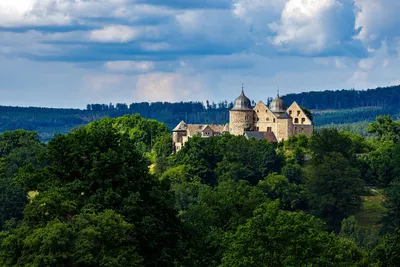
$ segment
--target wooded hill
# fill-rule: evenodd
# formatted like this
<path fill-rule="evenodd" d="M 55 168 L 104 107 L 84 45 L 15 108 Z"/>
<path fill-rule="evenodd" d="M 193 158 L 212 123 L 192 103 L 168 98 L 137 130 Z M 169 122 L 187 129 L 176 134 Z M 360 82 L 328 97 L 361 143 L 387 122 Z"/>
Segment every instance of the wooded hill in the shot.
<path fill-rule="evenodd" d="M 94 120 L 105 117 L 117 117 L 127 114 L 139 114 L 146 118 L 155 119 L 165 123 L 170 130 L 183 119 L 188 123 L 203 123 L 226 124 L 229 119 L 229 110 L 233 104 L 227 101 L 216 103 L 208 101 L 204 104 L 200 102 L 187 102 L 171 103 L 165 102 L 147 103 L 147 102 L 127 104 L 88 104 L 86 109 L 65 109 L 30 107 L 12 107 L 0 106 L 0 132 L 18 129 L 33 130 L 39 133 L 41 140 L 46 141 L 59 133 L 66 133 L 76 126 L 85 125 Z M 360 134 L 365 134 L 365 123 L 375 120 L 376 116 L 387 114 L 391 115 L 394 119 L 398 119 L 400 99 L 400 86 L 393 86 L 384 88 L 370 89 L 362 91 L 346 90 L 301 93 L 282 96 L 286 103 L 295 102 L 312 110 L 314 117 L 314 125 L 319 126 L 348 124 L 347 129 Z"/>

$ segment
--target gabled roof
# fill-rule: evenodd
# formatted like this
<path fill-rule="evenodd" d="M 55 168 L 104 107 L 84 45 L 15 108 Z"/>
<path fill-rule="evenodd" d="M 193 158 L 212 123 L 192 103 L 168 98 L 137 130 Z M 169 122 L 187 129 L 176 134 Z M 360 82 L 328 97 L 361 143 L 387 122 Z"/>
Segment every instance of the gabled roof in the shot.
<path fill-rule="evenodd" d="M 183 120 L 172 130 L 175 131 L 186 131 L 187 127 L 187 125 Z"/>
<path fill-rule="evenodd" d="M 292 108 L 295 108 L 300 110 L 303 116 L 304 115 L 309 121 L 309 123 L 313 124 L 313 123 L 309 117 L 307 115 L 297 103 L 297 102 L 294 101 L 288 108 L 288 110 Z"/>
<path fill-rule="evenodd" d="M 229 132 L 229 123 L 225 124 L 223 131 L 224 132 Z"/>
<path fill-rule="evenodd" d="M 219 132 L 220 133 L 224 132 L 224 130 L 225 126 L 223 125 L 215 125 L 212 124 L 208 126 L 215 132 Z"/>
<path fill-rule="evenodd" d="M 257 110 L 260 110 L 260 112 L 266 110 L 275 117 L 278 117 L 261 101 L 259 101 L 253 109 L 256 113 Z"/>
<path fill-rule="evenodd" d="M 187 124 L 187 130 L 188 134 L 192 136 L 196 134 L 202 133 L 204 131 L 208 128 L 212 130 L 215 134 L 215 132 L 222 133 L 224 132 L 225 126 L 223 125 L 205 124 Z"/>
<path fill-rule="evenodd" d="M 189 135 L 194 135 L 198 133 L 201 133 L 203 131 L 204 125 L 200 124 L 188 124 L 187 126 L 187 130 Z"/>

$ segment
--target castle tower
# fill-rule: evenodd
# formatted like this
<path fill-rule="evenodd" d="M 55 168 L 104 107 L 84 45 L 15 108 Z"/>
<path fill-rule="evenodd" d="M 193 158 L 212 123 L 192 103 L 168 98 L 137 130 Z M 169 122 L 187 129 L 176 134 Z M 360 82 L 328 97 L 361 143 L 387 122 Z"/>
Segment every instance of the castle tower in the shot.
<path fill-rule="evenodd" d="M 280 97 L 278 91 L 277 97 L 271 101 L 270 106 L 269 104 L 269 109 L 275 114 L 279 117 L 279 116 L 284 114 L 285 112 L 286 114 L 286 106 L 284 102 Z"/>
<path fill-rule="evenodd" d="M 292 137 L 293 126 L 292 119 L 287 113 L 287 108 L 284 102 L 280 97 L 278 91 L 277 97 L 271 101 L 269 108 L 277 117 L 276 121 L 277 125 L 275 135 L 278 141 L 287 140 L 291 135 Z"/>
<path fill-rule="evenodd" d="M 242 91 L 240 96 L 234 101 L 234 106 L 230 112 L 229 132 L 234 135 L 244 135 L 244 131 L 254 131 L 254 112 L 252 108 L 250 99 L 245 96 L 244 91 L 242 86 Z"/>

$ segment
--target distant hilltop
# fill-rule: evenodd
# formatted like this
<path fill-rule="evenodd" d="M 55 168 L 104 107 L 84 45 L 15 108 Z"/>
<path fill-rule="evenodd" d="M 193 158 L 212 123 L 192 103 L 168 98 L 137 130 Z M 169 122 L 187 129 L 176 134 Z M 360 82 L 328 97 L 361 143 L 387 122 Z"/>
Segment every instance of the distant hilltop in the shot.
<path fill-rule="evenodd" d="M 170 103 L 166 102 L 148 103 L 147 102 L 127 104 L 120 103 L 116 104 L 88 104 L 86 109 L 70 109 L 27 107 L 16 107 L 0 106 L 0 133 L 8 130 L 23 129 L 37 131 L 43 141 L 49 140 L 56 134 L 63 134 L 80 125 L 84 125 L 94 120 L 105 117 L 118 117 L 127 114 L 139 114 L 144 117 L 158 120 L 165 123 L 171 131 L 182 120 L 189 124 L 220 124 L 224 125 L 229 122 L 229 110 L 233 108 L 234 102 L 222 101 L 215 103 L 210 101 L 206 103 L 198 102 L 190 102 Z M 377 115 L 389 114 L 395 119 L 399 117 L 400 97 L 400 85 L 360 91 L 352 90 L 343 90 L 299 93 L 282 96 L 282 100 L 289 104 L 295 102 L 312 110 L 314 126 L 323 126 L 329 124 L 337 124 L 374 121 Z M 252 102 L 252 107 L 257 103 Z"/>
<path fill-rule="evenodd" d="M 348 90 L 324 91 L 317 91 L 289 94 L 282 97 L 286 102 L 296 102 L 300 105 L 306 106 L 307 108 L 315 110 L 334 109 L 349 109 L 367 107 L 380 107 L 386 109 L 399 109 L 400 103 L 400 85 L 397 86 L 379 87 L 375 89 L 359 90 Z"/>

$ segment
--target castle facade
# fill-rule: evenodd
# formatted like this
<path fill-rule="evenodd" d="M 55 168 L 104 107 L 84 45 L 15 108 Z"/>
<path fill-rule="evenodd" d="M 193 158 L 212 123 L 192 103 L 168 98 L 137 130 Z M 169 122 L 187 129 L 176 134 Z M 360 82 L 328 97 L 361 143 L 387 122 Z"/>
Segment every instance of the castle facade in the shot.
<path fill-rule="evenodd" d="M 229 112 L 229 123 L 225 125 L 186 124 L 183 120 L 173 129 L 173 139 L 174 149 L 176 152 L 180 150 L 190 137 L 197 135 L 206 138 L 223 134 L 228 132 L 233 135 L 244 136 L 248 138 L 265 139 L 271 142 L 279 142 L 295 135 L 302 134 L 309 136 L 313 133 L 313 124 L 311 120 L 295 101 L 287 108 L 284 102 L 279 96 L 272 100 L 268 108 L 261 100 L 252 108 L 250 99 L 246 97 L 243 90 L 240 95 L 234 102 L 234 106 Z"/>

